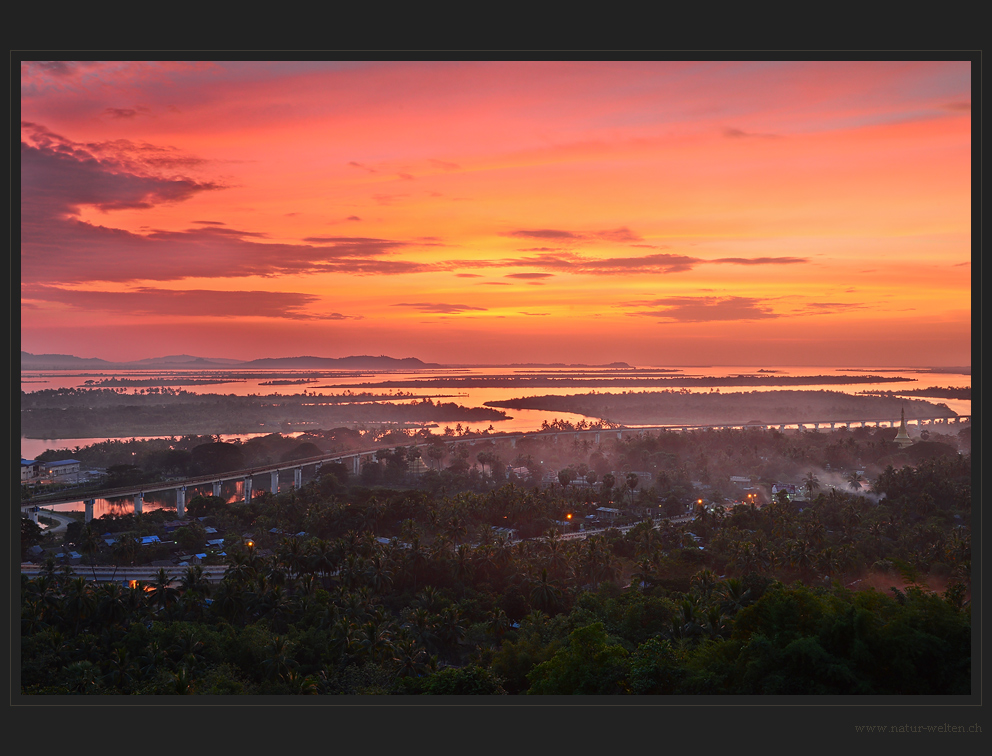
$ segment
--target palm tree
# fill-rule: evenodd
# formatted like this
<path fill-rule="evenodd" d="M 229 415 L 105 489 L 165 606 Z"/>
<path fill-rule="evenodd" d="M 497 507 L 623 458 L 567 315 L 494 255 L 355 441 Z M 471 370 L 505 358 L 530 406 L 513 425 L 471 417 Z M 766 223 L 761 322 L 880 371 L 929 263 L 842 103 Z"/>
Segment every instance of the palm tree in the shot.
<path fill-rule="evenodd" d="M 855 471 L 848 475 L 847 479 L 850 489 L 857 491 L 861 491 L 862 487 L 862 482 L 865 480 L 859 472 Z"/>
<path fill-rule="evenodd" d="M 76 634 L 83 623 L 90 619 L 95 609 L 95 603 L 90 584 L 82 577 L 76 577 L 67 586 L 62 604 L 64 608 L 62 612 L 67 620 L 72 623 Z"/>
<path fill-rule="evenodd" d="M 426 668 L 427 654 L 423 647 L 418 645 L 414 639 L 408 638 L 396 643 L 394 647 L 393 660 L 398 666 L 397 677 L 408 677 L 419 676 Z"/>
<path fill-rule="evenodd" d="M 692 599 L 686 598 L 682 602 L 678 609 L 678 613 L 672 618 L 669 630 L 669 634 L 672 639 L 685 642 L 698 635 L 703 631 L 701 618 Z"/>
<path fill-rule="evenodd" d="M 151 596 L 153 603 L 157 604 L 160 610 L 166 610 L 177 600 L 178 594 L 178 590 L 171 585 L 173 578 L 168 574 L 164 568 L 161 567 L 152 585 Z"/>
<path fill-rule="evenodd" d="M 638 476 L 632 472 L 628 472 L 625 479 L 626 485 L 630 493 L 630 502 L 633 506 L 633 501 L 634 489 L 637 487 L 639 480 Z"/>
<path fill-rule="evenodd" d="M 808 583 L 809 579 L 813 572 L 817 554 L 810 542 L 803 540 L 795 540 L 790 544 L 789 551 L 789 559 L 791 564 L 798 569 L 803 582 Z"/>
<path fill-rule="evenodd" d="M 369 560 L 368 575 L 368 583 L 376 594 L 384 594 L 393 583 L 393 572 L 380 556 L 377 554 Z"/>
<path fill-rule="evenodd" d="M 820 484 L 818 479 L 812 471 L 809 471 L 803 480 L 803 487 L 807 495 L 807 499 L 811 500 L 814 491 L 820 489 Z"/>
<path fill-rule="evenodd" d="M 721 583 L 716 592 L 721 598 L 720 608 L 727 615 L 734 615 L 748 603 L 751 595 L 751 589 L 745 587 L 743 582 L 736 578 L 731 578 Z"/>
<path fill-rule="evenodd" d="M 385 657 L 388 658 L 392 656 L 394 650 L 393 641 L 393 633 L 389 622 L 382 622 L 378 623 L 373 620 L 369 620 L 363 625 L 358 634 L 358 646 L 371 662 L 375 662 Z"/>
<path fill-rule="evenodd" d="M 129 613 L 127 601 L 124 591 L 120 585 L 115 583 L 108 583 L 99 587 L 96 592 L 97 615 L 106 626 L 118 624 L 124 625 Z"/>
<path fill-rule="evenodd" d="M 606 473 L 603 477 L 602 482 L 602 486 L 603 492 L 607 494 L 612 489 L 616 482 L 615 476 L 611 473 Z"/>
<path fill-rule="evenodd" d="M 457 514 L 453 514 L 448 522 L 444 533 L 457 545 L 460 537 L 467 535 L 467 528 L 463 520 L 459 518 Z"/>
<path fill-rule="evenodd" d="M 716 588 L 718 581 L 716 574 L 709 569 L 703 569 L 693 575 L 690 580 L 690 586 L 694 588 L 700 599 L 704 601 L 708 600 L 710 595 Z"/>
<path fill-rule="evenodd" d="M 130 534 L 126 534 L 119 537 L 113 546 L 112 552 L 115 566 L 114 578 L 118 567 L 125 566 L 124 579 L 127 579 L 126 567 L 132 565 L 137 554 L 139 546 L 137 538 Z"/>
<path fill-rule="evenodd" d="M 110 671 L 107 675 L 107 679 L 111 686 L 115 688 L 122 693 L 128 693 L 133 679 L 131 672 L 133 668 L 133 662 L 130 655 L 125 646 L 121 645 L 116 647 L 111 651 L 109 661 L 110 667 Z"/>
<path fill-rule="evenodd" d="M 436 648 L 438 639 L 435 626 L 434 615 L 423 606 L 407 609 L 404 613 L 404 622 L 401 627 L 403 631 L 407 633 L 418 643 L 427 648 Z"/>
<path fill-rule="evenodd" d="M 272 680 L 283 678 L 299 665 L 291 656 L 292 647 L 284 637 L 276 636 L 267 648 L 266 658 L 261 662 L 266 678 Z"/>
<path fill-rule="evenodd" d="M 443 459 L 447 452 L 446 448 L 442 445 L 434 444 L 428 447 L 428 457 L 434 461 L 434 466 L 437 471 L 440 467 L 440 460 Z"/>
<path fill-rule="evenodd" d="M 448 659 L 457 659 L 459 647 L 462 643 L 466 633 L 466 628 L 458 608 L 454 606 L 448 606 L 438 615 L 435 627 L 439 640 L 447 654 Z"/>
<path fill-rule="evenodd" d="M 100 543 L 100 538 L 94 530 L 91 524 L 87 524 L 83 530 L 82 539 L 79 545 L 82 552 L 88 556 L 93 574 L 94 581 L 96 580 L 95 569 L 95 556 L 99 549 Z"/>

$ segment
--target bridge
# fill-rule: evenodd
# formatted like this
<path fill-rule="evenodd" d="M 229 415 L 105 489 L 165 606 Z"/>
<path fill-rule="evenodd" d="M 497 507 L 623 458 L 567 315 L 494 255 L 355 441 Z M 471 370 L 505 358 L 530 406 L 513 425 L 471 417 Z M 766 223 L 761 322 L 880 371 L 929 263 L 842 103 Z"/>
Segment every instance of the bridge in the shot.
<path fill-rule="evenodd" d="M 269 491 L 277 494 L 280 473 L 292 471 L 294 488 L 302 487 L 303 467 L 313 466 L 316 473 L 326 463 L 350 463 L 354 474 L 360 474 L 362 462 L 375 461 L 377 453 L 396 445 L 388 445 L 357 451 L 337 452 L 244 470 L 147 484 L 140 487 L 130 487 L 98 491 L 101 499 L 133 498 L 135 514 L 141 514 L 144 494 L 175 490 L 178 519 L 185 517 L 186 496 L 189 489 L 211 486 L 212 494 L 219 497 L 224 481 L 242 481 L 245 501 L 251 500 L 255 476 L 269 475 Z M 755 429 L 783 431 L 790 428 L 805 430 L 879 427 L 896 427 L 901 420 L 876 419 L 800 421 L 788 423 L 744 423 L 659 425 L 586 430 L 558 429 L 508 434 L 461 437 L 438 436 L 430 442 L 423 441 L 410 444 L 406 448 L 424 449 L 439 441 L 447 445 L 494 445 L 498 442 L 508 442 L 513 449 L 521 439 L 541 439 L 559 442 L 563 439 L 591 438 L 597 445 L 605 438 L 641 437 L 651 433 Z M 20 508 L 35 520 L 38 507 L 77 502 L 81 496 L 63 493 L 48 497 L 36 497 Z M 971 415 L 959 415 L 950 417 L 921 418 L 907 419 L 905 423 L 921 429 L 945 425 L 971 423 Z M 93 520 L 94 497 L 84 500 L 85 522 Z"/>

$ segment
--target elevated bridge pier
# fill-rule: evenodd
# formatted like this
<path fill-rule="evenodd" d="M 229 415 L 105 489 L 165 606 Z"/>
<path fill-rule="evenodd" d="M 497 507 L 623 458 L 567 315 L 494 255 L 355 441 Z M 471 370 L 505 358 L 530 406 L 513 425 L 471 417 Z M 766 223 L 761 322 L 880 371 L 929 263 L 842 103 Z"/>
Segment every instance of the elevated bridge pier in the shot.
<path fill-rule="evenodd" d="M 176 489 L 177 513 L 177 518 L 182 520 L 185 516 L 186 492 L 186 487 L 183 486 Z"/>
<path fill-rule="evenodd" d="M 253 476 L 249 475 L 244 478 L 243 484 L 244 490 L 244 499 L 245 503 L 249 503 L 251 498 L 252 492 L 252 477 Z"/>
<path fill-rule="evenodd" d="M 94 517 L 94 509 L 95 499 L 88 499 L 84 501 L 84 522 L 88 523 L 92 521 Z M 37 522 L 37 507 L 35 507 L 34 514 L 34 521 Z"/>
<path fill-rule="evenodd" d="M 143 493 L 139 492 L 134 496 L 133 505 L 133 510 L 135 515 L 139 515 L 142 514 L 143 506 Z"/>
<path fill-rule="evenodd" d="M 214 481 L 212 485 L 212 492 L 214 497 L 220 497 L 221 495 L 222 481 Z"/>
<path fill-rule="evenodd" d="M 279 478 L 279 470 L 272 470 L 270 473 L 270 490 L 273 495 L 278 494 Z"/>
<path fill-rule="evenodd" d="M 294 488 L 298 489 L 302 488 L 302 467 L 295 467 L 294 470 Z"/>

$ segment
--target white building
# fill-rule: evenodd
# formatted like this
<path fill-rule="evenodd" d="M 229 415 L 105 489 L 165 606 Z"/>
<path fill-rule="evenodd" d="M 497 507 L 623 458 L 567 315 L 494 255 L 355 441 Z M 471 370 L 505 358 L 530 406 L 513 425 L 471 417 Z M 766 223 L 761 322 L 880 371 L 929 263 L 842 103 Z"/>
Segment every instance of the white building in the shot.
<path fill-rule="evenodd" d="M 70 459 L 48 462 L 39 462 L 35 460 L 27 460 L 21 459 L 21 483 L 26 483 L 46 485 L 55 484 L 71 484 L 80 482 L 81 465 L 79 461 Z"/>
<path fill-rule="evenodd" d="M 42 464 L 35 460 L 27 460 L 21 457 L 21 474 L 20 479 L 22 483 L 36 482 L 39 476 Z"/>

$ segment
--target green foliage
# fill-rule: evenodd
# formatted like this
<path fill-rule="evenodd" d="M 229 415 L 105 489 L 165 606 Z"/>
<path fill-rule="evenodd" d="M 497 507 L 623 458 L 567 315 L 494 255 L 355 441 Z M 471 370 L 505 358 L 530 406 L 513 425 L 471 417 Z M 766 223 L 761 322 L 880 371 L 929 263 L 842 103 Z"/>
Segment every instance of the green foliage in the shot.
<path fill-rule="evenodd" d="M 668 695 L 680 691 L 681 681 L 685 675 L 684 660 L 670 641 L 651 638 L 637 648 L 630 661 L 629 684 L 631 693 L 639 695 Z"/>
<path fill-rule="evenodd" d="M 20 537 L 21 551 L 21 559 L 24 560 L 28 557 L 28 551 L 31 547 L 40 543 L 43 537 L 43 532 L 36 522 L 27 517 L 21 517 Z"/>
<path fill-rule="evenodd" d="M 570 633 L 567 645 L 555 653 L 553 657 L 534 668 L 527 676 L 531 684 L 527 693 L 541 695 L 607 695 L 628 692 L 626 678 L 629 664 L 627 651 L 608 636 L 602 623 L 595 623 Z"/>
<path fill-rule="evenodd" d="M 463 668 L 445 668 L 430 675 L 423 684 L 422 689 L 424 694 L 433 695 L 505 695 L 506 691 L 502 688 L 502 680 L 491 670 L 473 664 Z"/>
<path fill-rule="evenodd" d="M 229 575 L 208 589 L 192 574 L 156 584 L 150 592 L 87 583 L 88 561 L 126 565 L 168 555 L 168 547 L 141 547 L 134 556 L 94 541 L 93 533 L 114 532 L 123 545 L 133 533 L 155 533 L 173 515 L 166 511 L 99 519 L 89 529 L 75 522 L 67 536 L 88 557 L 78 576 L 53 568 L 39 578 L 21 581 L 21 680 L 24 693 L 253 694 L 547 694 L 952 694 L 970 691 L 970 533 L 965 459 L 882 476 L 894 496 L 878 505 L 842 489 L 819 494 L 802 508 L 774 503 L 699 515 L 693 523 L 668 522 L 567 541 L 545 537 L 550 524 L 568 512 L 583 516 L 596 510 L 599 494 L 575 480 L 566 487 L 524 488 L 432 470 L 436 491 L 361 487 L 331 471 L 299 490 L 228 504 L 213 497 L 193 497 L 187 511 L 207 518 L 232 544 L 252 532 L 258 544 L 252 553 L 228 547 Z M 703 462 L 716 473 L 717 456 L 732 446 L 735 463 L 766 451 L 796 450 L 795 475 L 807 474 L 823 439 L 757 433 L 719 432 L 629 440 L 598 452 L 613 470 L 651 469 L 652 459 L 664 465 L 672 491 L 682 490 Z M 903 591 L 848 591 L 840 587 L 861 577 L 874 565 L 884 566 Z M 396 447 L 385 451 L 378 473 L 400 474 L 408 453 L 398 451 L 409 437 L 394 433 Z M 285 439 L 267 437 L 242 448 L 242 454 L 286 453 Z M 547 460 L 551 469 L 563 470 L 553 448 L 522 442 L 520 452 Z M 494 537 L 492 527 L 508 527 L 537 540 L 512 543 Z M 201 525 L 192 522 L 175 536 L 187 548 L 199 542 Z M 914 484 L 955 498 L 951 502 L 912 494 Z M 851 454 L 870 432 L 839 441 Z M 941 596 L 926 589 L 939 575 L 948 587 Z M 270 528 L 308 535 L 293 539 L 267 534 Z M 196 449 L 205 438 L 181 442 Z"/>
<path fill-rule="evenodd" d="M 206 542 L 206 531 L 203 525 L 198 522 L 193 521 L 175 531 L 174 536 L 175 543 L 186 552 L 193 552 L 198 551 L 204 547 Z"/>

